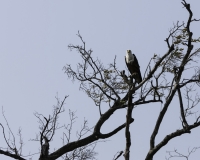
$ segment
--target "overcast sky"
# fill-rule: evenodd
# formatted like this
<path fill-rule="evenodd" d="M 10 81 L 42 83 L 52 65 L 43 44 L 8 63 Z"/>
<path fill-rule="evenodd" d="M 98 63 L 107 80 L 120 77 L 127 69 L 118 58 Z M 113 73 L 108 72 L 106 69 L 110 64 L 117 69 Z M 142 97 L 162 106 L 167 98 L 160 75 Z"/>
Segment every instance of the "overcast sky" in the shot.
<path fill-rule="evenodd" d="M 58 0 L 36 0 L 32 1 L 20 0 L 0 0 L 0 98 L 0 106 L 4 108 L 5 114 L 12 130 L 16 136 L 18 128 L 21 127 L 23 138 L 25 144 L 23 152 L 25 155 L 29 153 L 37 153 L 39 149 L 39 142 L 33 142 L 29 141 L 39 132 L 37 120 L 33 114 L 36 111 L 47 116 L 52 112 L 52 106 L 56 104 L 55 96 L 58 96 L 62 100 L 68 94 L 65 107 L 66 111 L 60 121 L 60 123 L 68 123 L 68 109 L 75 111 L 78 118 L 74 126 L 74 133 L 81 128 L 84 117 L 88 120 L 89 126 L 93 126 L 99 117 L 98 109 L 90 98 L 83 92 L 79 90 L 79 82 L 72 83 L 67 77 L 62 69 L 67 64 L 71 64 L 74 68 L 81 59 L 77 52 L 68 50 L 68 44 L 82 44 L 76 35 L 79 30 L 86 43 L 86 47 L 93 50 L 93 57 L 98 57 L 106 65 L 112 62 L 116 54 L 117 58 L 117 65 L 120 71 L 125 68 L 124 57 L 127 49 L 131 49 L 136 55 L 140 64 L 142 74 L 143 74 L 147 64 L 154 53 L 162 55 L 167 51 L 167 46 L 164 40 L 168 35 L 170 27 L 179 20 L 181 22 L 188 19 L 188 13 L 183 7 L 180 0 L 146 0 L 136 1 L 130 0 L 122 1 L 116 0 L 104 1 L 94 1 L 84 0 L 80 1 Z M 155 105 L 146 105 L 136 108 L 133 112 L 133 117 L 135 121 L 131 126 L 132 145 L 131 148 L 131 157 L 135 159 L 144 159 L 149 148 L 149 138 L 153 129 L 156 119 L 161 108 L 161 104 Z M 200 129 L 194 129 L 190 135 L 184 135 L 173 140 L 155 156 L 156 160 L 164 159 L 168 150 L 178 149 L 183 153 L 187 152 L 188 147 L 193 147 L 200 146 Z M 124 150 L 125 144 L 124 129 L 105 142 L 101 142 L 96 148 L 99 160 L 104 159 L 111 160 L 117 151 Z M 177 129 L 181 128 L 179 117 L 179 112 L 176 101 L 174 101 L 167 114 L 161 128 L 156 142 L 158 142 L 167 134 Z M 117 112 L 105 125 L 102 131 L 107 131 L 125 122 L 125 115 L 126 109 Z M 195 18 L 200 18 L 200 0 L 189 0 Z M 61 134 L 56 134 L 56 138 L 50 144 L 50 152 L 62 145 Z M 192 27 L 195 37 L 200 37 L 199 33 L 200 23 L 194 23 Z M 0 147 L 7 147 L 4 143 L 0 132 Z M 200 150 L 191 159 L 198 159 L 200 156 Z M 0 159 L 9 160 L 11 159 L 0 155 Z M 0 116 L 0 122 L 5 124 L 1 114 Z M 39 156 L 38 154 L 33 160 Z"/>

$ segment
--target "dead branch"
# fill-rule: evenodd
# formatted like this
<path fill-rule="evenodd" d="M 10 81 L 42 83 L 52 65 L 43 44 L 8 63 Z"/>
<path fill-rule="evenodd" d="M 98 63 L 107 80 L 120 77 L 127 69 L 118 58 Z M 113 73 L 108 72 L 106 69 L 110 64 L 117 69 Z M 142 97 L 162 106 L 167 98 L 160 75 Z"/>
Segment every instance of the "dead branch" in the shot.
<path fill-rule="evenodd" d="M 166 160 L 168 160 L 172 158 L 178 158 L 176 157 L 180 158 L 181 157 L 187 159 L 185 160 L 189 160 L 190 155 L 195 152 L 196 152 L 196 150 L 200 149 L 200 147 L 195 147 L 190 150 L 188 147 L 188 154 L 186 155 L 181 153 L 176 150 L 178 149 L 174 149 L 174 151 L 167 151 L 167 152 L 169 155 L 168 159 L 167 157 Z"/>

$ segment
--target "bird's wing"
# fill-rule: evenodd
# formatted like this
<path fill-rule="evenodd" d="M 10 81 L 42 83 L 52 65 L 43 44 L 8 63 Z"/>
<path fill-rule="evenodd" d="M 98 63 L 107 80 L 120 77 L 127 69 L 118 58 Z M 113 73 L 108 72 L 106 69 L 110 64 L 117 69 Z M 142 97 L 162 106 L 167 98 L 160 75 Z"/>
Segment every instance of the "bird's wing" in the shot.
<path fill-rule="evenodd" d="M 140 83 L 142 80 L 141 72 L 140 71 L 140 67 L 137 59 L 135 55 L 133 55 L 135 59 L 133 63 L 132 63 L 134 70 L 138 75 L 140 80 L 139 79 Z"/>
<path fill-rule="evenodd" d="M 133 64 L 135 68 L 135 69 L 140 70 L 140 67 L 137 59 L 135 55 L 133 53 L 133 55 L 135 59 Z"/>

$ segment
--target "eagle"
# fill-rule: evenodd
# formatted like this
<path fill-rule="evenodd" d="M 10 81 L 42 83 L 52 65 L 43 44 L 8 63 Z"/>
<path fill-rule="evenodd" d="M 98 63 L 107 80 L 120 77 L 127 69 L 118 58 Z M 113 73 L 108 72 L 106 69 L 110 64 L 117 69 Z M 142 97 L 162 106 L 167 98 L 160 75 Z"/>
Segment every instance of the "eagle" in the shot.
<path fill-rule="evenodd" d="M 40 158 L 44 158 L 48 156 L 49 152 L 49 141 L 46 136 L 43 136 L 43 138 L 45 142 L 42 146 L 41 149 L 41 153 Z"/>
<path fill-rule="evenodd" d="M 142 80 L 140 69 L 140 67 L 138 63 L 138 61 L 135 55 L 131 53 L 133 52 L 131 50 L 127 50 L 125 58 L 125 61 L 128 69 L 131 75 L 131 81 L 133 84 L 133 77 L 135 80 L 135 82 L 139 84 Z"/>

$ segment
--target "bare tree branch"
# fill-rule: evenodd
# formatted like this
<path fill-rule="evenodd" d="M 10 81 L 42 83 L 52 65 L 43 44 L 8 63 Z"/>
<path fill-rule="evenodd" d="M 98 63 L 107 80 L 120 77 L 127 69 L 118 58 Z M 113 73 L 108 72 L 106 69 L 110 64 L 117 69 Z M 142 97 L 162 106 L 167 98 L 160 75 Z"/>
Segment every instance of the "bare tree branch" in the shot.
<path fill-rule="evenodd" d="M 172 158 L 178 158 L 176 157 L 180 158 L 182 158 L 180 157 L 187 159 L 185 160 L 189 160 L 190 155 L 195 152 L 196 152 L 196 150 L 200 149 L 200 147 L 193 147 L 195 148 L 190 149 L 192 150 L 188 149 L 188 153 L 189 154 L 185 155 L 177 151 L 177 149 L 176 149 L 173 151 L 167 151 L 167 152 L 169 155 L 168 159 L 167 157 L 166 160 L 168 160 Z"/>

